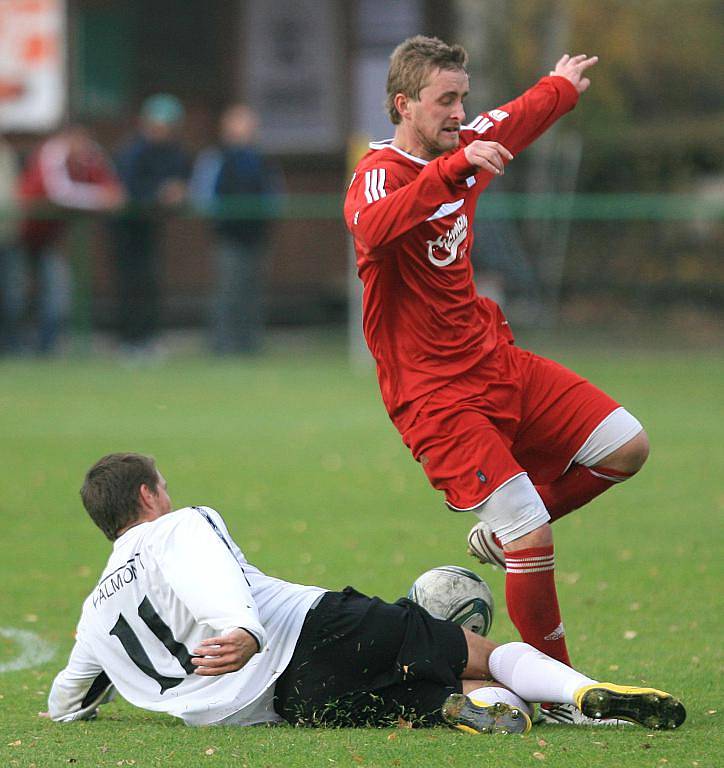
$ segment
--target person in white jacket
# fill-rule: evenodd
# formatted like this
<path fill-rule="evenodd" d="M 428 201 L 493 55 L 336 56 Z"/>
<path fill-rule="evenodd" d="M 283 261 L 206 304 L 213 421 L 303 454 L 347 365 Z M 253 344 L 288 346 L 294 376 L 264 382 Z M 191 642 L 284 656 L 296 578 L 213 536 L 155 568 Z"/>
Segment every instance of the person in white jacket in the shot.
<path fill-rule="evenodd" d="M 87 512 L 113 544 L 113 551 L 97 585 L 85 601 L 68 665 L 55 678 L 49 696 L 49 717 L 64 722 L 91 718 L 116 692 L 138 707 L 177 716 L 190 725 L 278 723 L 345 726 L 389 725 L 403 718 L 417 725 L 449 724 L 466 732 L 528 732 L 532 701 L 574 703 L 595 719 L 629 720 L 651 728 L 677 728 L 685 719 L 684 706 L 667 692 L 599 683 L 521 642 L 498 645 L 451 622 L 435 618 L 406 598 L 391 604 L 365 596 L 349 587 L 338 593 L 268 577 L 244 558 L 217 511 L 201 506 L 172 510 L 165 480 L 151 458 L 134 452 L 104 456 L 88 471 L 80 494 Z"/>

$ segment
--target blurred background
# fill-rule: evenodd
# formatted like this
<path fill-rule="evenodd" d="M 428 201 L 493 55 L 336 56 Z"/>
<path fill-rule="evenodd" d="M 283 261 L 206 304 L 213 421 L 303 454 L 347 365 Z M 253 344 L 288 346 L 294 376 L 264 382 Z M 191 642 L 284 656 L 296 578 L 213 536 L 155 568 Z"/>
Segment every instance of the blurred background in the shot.
<path fill-rule="evenodd" d="M 353 359 L 366 358 L 358 328 L 359 292 L 340 209 L 350 170 L 369 140 L 393 135 L 383 108 L 387 60 L 396 43 L 415 33 L 431 34 L 465 45 L 471 55 L 468 117 L 506 102 L 546 74 L 564 51 L 599 55 L 592 86 L 577 109 L 515 161 L 510 173 L 490 187 L 479 204 L 474 258 L 481 291 L 497 299 L 519 331 L 590 330 L 611 339 L 636 337 L 709 346 L 721 343 L 721 310 L 724 303 L 724 69 L 721 62 L 724 9 L 716 0 L 636 0 L 449 0 L 295 0 L 0 0 L 0 351 L 7 355 L 112 354 L 131 361 L 156 360 L 179 344 L 223 354 L 256 355 L 281 332 L 323 330 L 348 341 Z"/>
<path fill-rule="evenodd" d="M 164 729 L 155 743 L 142 715 L 125 708 L 84 730 L 55 731 L 35 717 L 72 641 L 75 617 L 106 559 L 107 547 L 81 508 L 77 490 L 87 466 L 111 450 L 155 454 L 177 504 L 202 503 L 221 510 L 247 556 L 271 575 L 338 589 L 349 583 L 390 600 L 404 594 L 419 573 L 441 563 L 473 564 L 463 553 L 471 518 L 447 512 L 387 418 L 359 328 L 360 290 L 341 210 L 352 167 L 370 140 L 393 135 L 383 107 L 389 54 L 401 40 L 421 32 L 464 44 L 470 53 L 469 119 L 510 100 L 549 72 L 564 51 L 601 57 L 579 106 L 513 162 L 479 199 L 474 258 L 480 291 L 501 302 L 519 342 L 580 372 L 621 402 L 645 424 L 654 450 L 641 476 L 556 525 L 558 589 L 577 665 L 663 686 L 685 697 L 692 721 L 676 738 L 602 733 L 594 755 L 587 735 L 545 736 L 567 765 L 611 765 L 614 749 L 637 765 L 716 765 L 717 723 L 714 687 L 721 664 L 723 558 L 712 531 L 723 516 L 721 489 L 724 271 L 724 3 L 713 0 L 0 0 L 0 438 L 0 518 L 7 522 L 0 538 L 0 714 L 8 765 L 123 764 L 196 765 L 211 736 Z M 392 741 L 383 732 L 377 763 L 369 734 L 306 745 L 300 734 L 251 729 L 242 746 L 236 734 L 214 735 L 218 758 L 255 765 L 350 764 L 350 757 L 375 764 L 470 764 L 469 747 L 441 737 Z M 504 573 L 485 569 L 497 603 L 496 640 L 518 638 L 505 616 Z M 496 757 L 523 749 L 529 764 L 531 743 L 494 744 Z"/>

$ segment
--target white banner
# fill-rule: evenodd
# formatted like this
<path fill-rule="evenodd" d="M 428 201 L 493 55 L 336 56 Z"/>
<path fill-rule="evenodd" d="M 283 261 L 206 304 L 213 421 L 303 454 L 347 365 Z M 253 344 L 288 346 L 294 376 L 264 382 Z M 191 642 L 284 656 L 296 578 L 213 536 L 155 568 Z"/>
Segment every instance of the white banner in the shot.
<path fill-rule="evenodd" d="M 266 150 L 289 152 L 332 152 L 344 147 L 341 116 L 341 94 L 347 83 L 348 54 L 340 51 L 340 38 L 342 34 L 341 5 L 333 0 L 249 0 L 245 4 L 242 32 L 246 54 L 243 66 L 243 90 L 250 103 L 260 114 L 262 126 L 260 140 Z"/>
<path fill-rule="evenodd" d="M 43 132 L 56 128 L 64 116 L 67 102 L 66 71 L 66 0 L 0 0 L 0 131 L 16 131 Z"/>

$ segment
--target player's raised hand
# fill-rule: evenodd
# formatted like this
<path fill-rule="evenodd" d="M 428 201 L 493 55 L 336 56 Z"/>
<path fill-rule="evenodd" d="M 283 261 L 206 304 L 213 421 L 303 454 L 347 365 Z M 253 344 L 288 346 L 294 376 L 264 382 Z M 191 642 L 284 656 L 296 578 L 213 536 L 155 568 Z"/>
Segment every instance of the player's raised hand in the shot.
<path fill-rule="evenodd" d="M 581 95 L 590 85 L 590 80 L 583 75 L 587 70 L 598 62 L 598 56 L 589 57 L 585 54 L 580 54 L 572 57 L 568 54 L 564 54 L 550 73 L 550 74 L 564 77 L 569 80 Z"/>
<path fill-rule="evenodd" d="M 480 169 L 496 175 L 503 175 L 505 162 L 512 160 L 513 156 L 505 147 L 497 142 L 475 140 L 465 147 L 464 152 L 466 158 L 470 164 L 476 166 Z"/>
<path fill-rule="evenodd" d="M 238 628 L 225 635 L 205 639 L 199 644 L 199 648 L 195 649 L 191 662 L 196 667 L 195 674 L 207 676 L 216 676 L 240 670 L 260 648 L 255 637 L 244 629 Z"/>

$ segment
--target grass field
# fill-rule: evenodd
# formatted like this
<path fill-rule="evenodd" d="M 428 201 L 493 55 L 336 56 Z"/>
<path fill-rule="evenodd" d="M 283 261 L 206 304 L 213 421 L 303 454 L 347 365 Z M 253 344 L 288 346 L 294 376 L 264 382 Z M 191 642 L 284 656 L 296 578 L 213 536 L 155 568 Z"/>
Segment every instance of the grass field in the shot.
<path fill-rule="evenodd" d="M 463 540 L 472 518 L 447 512 L 402 445 L 382 408 L 373 374 L 351 374 L 339 353 L 277 351 L 252 363 L 214 362 L 198 358 L 174 358 L 158 369 L 126 370 L 109 361 L 0 362 L 1 510 L 4 530 L 0 542 L 0 734 L 0 766 L 269 766 L 644 766 L 713 766 L 722 764 L 721 715 L 722 556 L 721 543 L 723 449 L 721 435 L 723 360 L 711 354 L 656 351 L 575 351 L 563 346 L 542 350 L 585 374 L 625 403 L 647 426 L 654 450 L 643 474 L 555 526 L 559 591 L 574 663 L 592 676 L 661 686 L 684 698 L 690 718 L 680 732 L 652 734 L 642 729 L 586 729 L 539 725 L 526 737 L 469 737 L 448 730 L 412 731 L 402 730 L 198 729 L 115 702 L 94 723 L 58 725 L 39 719 L 53 675 L 65 662 L 81 603 L 106 561 L 109 545 L 81 510 L 77 491 L 86 468 L 104 452 L 136 449 L 156 456 L 177 506 L 202 503 L 219 509 L 249 559 L 268 572 L 292 580 L 340 588 L 348 584 L 391 600 L 403 594 L 419 572 L 438 564 L 469 564 Z M 503 641 L 516 638 L 503 605 L 503 574 L 480 567 L 495 592 L 498 608 L 492 636 Z M 22 656 L 33 667 L 7 671 Z"/>

